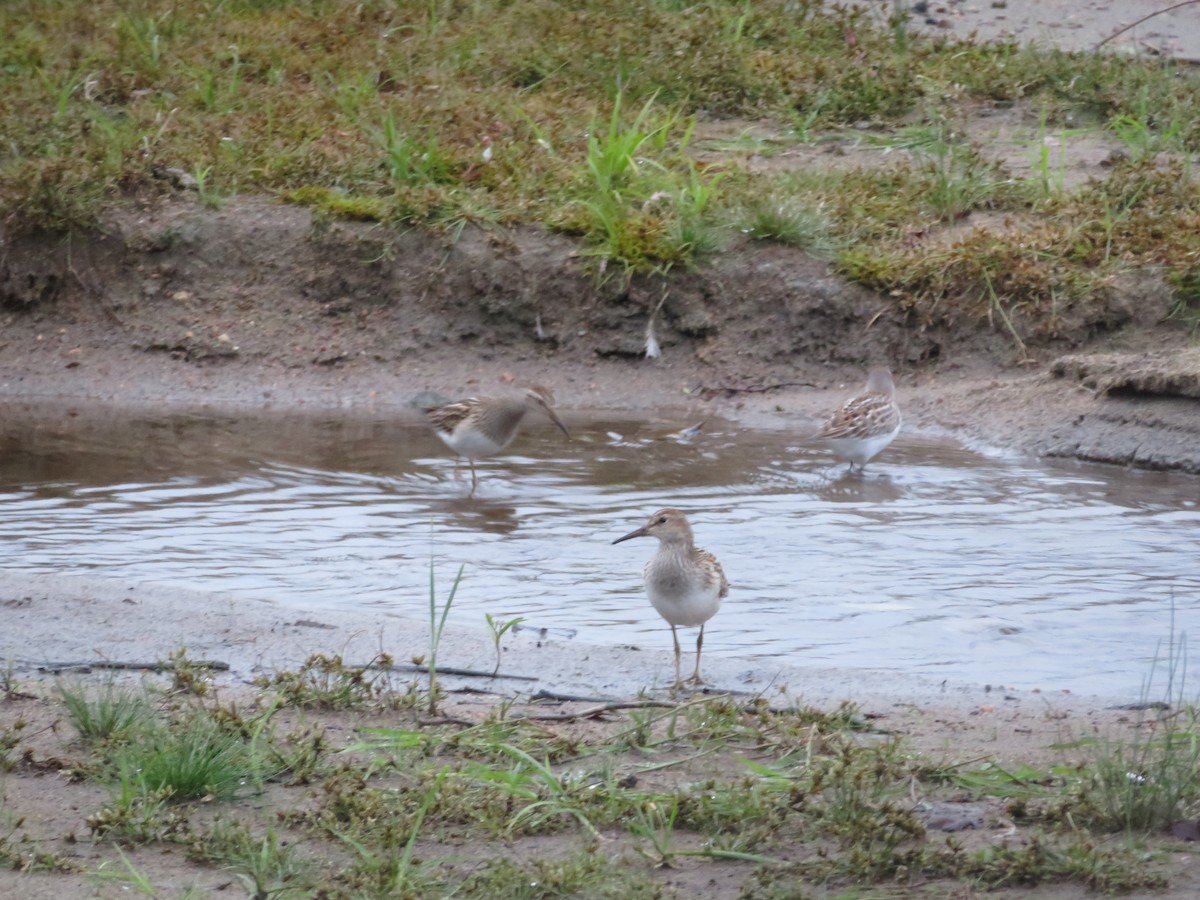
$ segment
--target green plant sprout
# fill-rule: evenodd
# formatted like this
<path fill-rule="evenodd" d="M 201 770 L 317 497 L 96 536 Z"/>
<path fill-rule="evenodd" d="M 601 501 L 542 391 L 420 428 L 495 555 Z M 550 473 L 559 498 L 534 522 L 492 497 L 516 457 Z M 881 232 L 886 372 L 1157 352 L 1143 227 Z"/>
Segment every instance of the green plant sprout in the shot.
<path fill-rule="evenodd" d="M 439 613 L 436 591 L 434 566 L 431 559 L 430 568 L 430 584 L 429 601 L 430 623 L 430 651 L 427 665 L 428 673 L 428 711 L 430 715 L 436 715 L 438 694 L 437 677 L 437 655 L 444 628 L 463 576 L 465 565 L 460 565 L 448 596 Z"/>
<path fill-rule="evenodd" d="M 495 619 L 490 613 L 485 613 L 485 618 L 490 631 L 496 654 L 496 664 L 492 674 L 494 678 L 499 672 L 501 664 L 501 640 L 504 634 L 525 621 L 525 617 L 518 617 L 506 620 Z"/>

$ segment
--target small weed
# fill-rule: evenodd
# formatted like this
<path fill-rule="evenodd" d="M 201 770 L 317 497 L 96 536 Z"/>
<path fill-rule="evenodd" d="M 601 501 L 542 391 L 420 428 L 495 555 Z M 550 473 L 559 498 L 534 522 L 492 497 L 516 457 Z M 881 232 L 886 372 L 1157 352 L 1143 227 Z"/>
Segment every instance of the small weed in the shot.
<path fill-rule="evenodd" d="M 436 715 L 439 690 L 437 682 L 437 655 L 445 625 L 463 576 L 464 566 L 460 566 L 445 602 L 442 606 L 439 617 L 434 568 L 431 560 L 430 567 L 429 609 L 430 639 L 430 650 L 427 664 L 428 678 L 428 710 L 430 715 Z"/>
<path fill-rule="evenodd" d="M 663 805 L 654 801 L 649 801 L 637 809 L 635 821 L 629 825 L 630 833 L 634 836 L 638 852 L 658 867 L 673 867 L 677 850 L 674 846 L 675 824 L 679 811 L 678 798 L 673 798 L 669 805 Z"/>
<path fill-rule="evenodd" d="M 119 845 L 113 845 L 120 859 L 121 869 L 115 868 L 110 861 L 102 862 L 93 877 L 97 881 L 103 884 L 114 884 L 121 885 L 125 891 L 131 889 L 141 895 L 153 899 L 163 897 L 162 892 L 156 888 L 148 876 L 136 867 Z M 187 886 L 178 893 L 179 900 L 200 900 L 206 895 L 194 886 Z"/>
<path fill-rule="evenodd" d="M 210 178 L 213 168 L 212 166 L 197 166 L 192 173 L 198 197 L 202 205 L 211 209 L 219 209 L 224 200 L 211 183 Z"/>
<path fill-rule="evenodd" d="M 121 869 L 115 869 L 109 861 L 102 862 L 96 873 L 96 879 L 102 882 L 119 883 L 133 889 L 140 895 L 151 898 L 156 898 L 160 895 L 150 880 L 143 872 L 136 868 L 122 849 L 116 845 L 116 851 L 120 859 Z"/>
<path fill-rule="evenodd" d="M 835 253 L 836 243 L 829 220 L 820 208 L 793 197 L 760 200 L 752 203 L 744 215 L 743 233 L 756 240 L 768 240 L 797 248 L 818 259 L 832 259 Z"/>
<path fill-rule="evenodd" d="M 676 215 L 674 237 L 681 252 L 690 260 L 714 254 L 721 249 L 723 230 L 710 222 L 711 208 L 718 195 L 717 187 L 727 174 L 719 172 L 706 178 L 693 163 L 687 167 L 687 181 L 675 193 L 674 207 Z"/>
<path fill-rule="evenodd" d="M 208 798 L 228 798 L 234 795 L 247 777 L 250 770 L 249 754 L 241 738 L 221 730 L 209 720 L 198 717 L 168 728 L 161 729 L 119 752 L 117 761 L 124 773 L 137 773 L 130 776 L 148 796 L 164 792 L 172 800 L 178 802 Z"/>
<path fill-rule="evenodd" d="M 81 685 L 58 684 L 58 689 L 69 720 L 85 741 L 92 744 L 107 742 L 126 743 L 149 730 L 153 721 L 153 711 L 143 691 L 120 686 L 113 680 L 109 680 L 95 695 Z"/>
<path fill-rule="evenodd" d="M 1050 134 L 1047 127 L 1047 110 L 1043 108 L 1040 115 L 1039 123 L 1038 152 L 1035 164 L 1038 192 L 1043 200 L 1061 195 L 1064 189 L 1067 161 L 1067 133 L 1065 129 L 1056 137 Z M 1058 149 L 1058 160 L 1051 160 L 1051 150 L 1056 145 Z"/>
<path fill-rule="evenodd" d="M 432 132 L 419 137 L 404 132 L 397 122 L 393 112 L 389 111 L 374 135 L 376 141 L 383 150 L 385 163 L 391 182 L 398 187 L 410 188 L 423 186 L 448 184 L 454 181 L 457 167 L 450 155 L 441 147 Z"/>
<path fill-rule="evenodd" d="M 492 674 L 494 676 L 498 674 L 501 666 L 501 641 L 505 633 L 524 622 L 525 617 L 518 617 L 506 620 L 495 619 L 490 613 L 485 613 L 485 617 L 493 642 L 496 655 L 496 664 Z"/>
<path fill-rule="evenodd" d="M 1076 825 L 1106 831 L 1144 832 L 1162 829 L 1196 814 L 1200 807 L 1200 726 L 1195 709 L 1171 713 L 1142 723 L 1133 742 L 1097 741 L 1090 745 L 1096 759 L 1074 791 L 1075 795 L 1054 816 L 1068 816 Z"/>
<path fill-rule="evenodd" d="M 797 141 L 803 144 L 813 143 L 815 137 L 813 131 L 813 127 L 819 119 L 825 98 L 819 94 L 807 109 L 802 112 L 799 108 L 791 113 L 790 120 L 791 127 Z"/>
<path fill-rule="evenodd" d="M 286 776 L 289 783 L 298 785 L 309 784 L 317 778 L 330 748 L 325 728 L 312 726 L 290 733 L 283 741 L 271 740 L 264 750 L 264 759 L 276 773 L 275 777 Z"/>
<path fill-rule="evenodd" d="M 0 773 L 14 770 L 17 765 L 17 759 L 10 754 L 19 746 L 22 731 L 29 726 L 23 718 L 18 717 L 10 722 L 4 723 L 0 730 Z"/>
<path fill-rule="evenodd" d="M 927 204 L 939 221 L 952 222 L 962 218 L 973 210 L 990 205 L 995 195 L 1014 184 L 973 152 L 957 152 L 951 147 L 939 147 L 933 155 L 925 159 L 924 164 L 919 170 L 927 180 Z"/>
<path fill-rule="evenodd" d="M 647 100 L 630 126 L 624 126 L 621 121 L 622 93 L 615 96 L 607 128 L 602 128 L 594 121 L 589 131 L 587 142 L 586 164 L 592 187 L 597 195 L 604 197 L 620 194 L 641 171 L 642 166 L 654 165 L 640 156 L 641 148 L 656 135 L 665 132 L 670 123 L 661 123 L 652 127 L 649 123 L 654 111 L 654 96 Z"/>
<path fill-rule="evenodd" d="M 438 797 L 439 791 L 447 774 L 443 769 L 435 778 L 433 784 L 427 789 L 415 814 L 411 828 L 400 853 L 395 853 L 395 846 L 384 845 L 382 852 L 375 852 L 365 844 L 345 835 L 338 835 L 356 851 L 358 859 L 356 865 L 342 876 L 348 882 L 369 889 L 374 896 L 401 896 L 413 890 L 423 880 L 420 866 L 413 858 L 414 848 L 426 816 Z"/>
<path fill-rule="evenodd" d="M 497 780 L 493 777 L 496 773 L 489 773 L 489 779 L 517 797 L 530 802 L 520 808 L 509 821 L 508 832 L 515 833 L 519 830 L 536 829 L 552 820 L 563 816 L 572 818 L 585 829 L 592 838 L 599 839 L 599 833 L 588 817 L 573 785 L 554 773 L 548 760 L 539 761 L 525 750 L 506 744 L 499 748 L 516 762 L 516 767 L 510 771 L 510 779 Z"/>
<path fill-rule="evenodd" d="M 11 659 L 0 669 L 0 701 L 10 702 L 18 697 L 19 693 L 15 676 L 15 666 Z"/>
<path fill-rule="evenodd" d="M 361 667 L 347 666 L 340 657 L 315 654 L 308 658 L 298 671 L 279 673 L 269 678 L 260 678 L 255 682 L 259 687 L 279 691 L 282 705 L 305 708 L 337 710 L 356 709 L 388 703 L 392 693 L 392 686 L 388 674 L 393 660 L 385 654 L 380 654 L 367 665 Z"/>
<path fill-rule="evenodd" d="M 1136 721 L 1132 740 L 1089 739 L 1075 745 L 1092 749 L 1094 760 L 1051 816 L 1071 821 L 1073 825 L 1108 831 L 1139 833 L 1160 830 L 1200 814 L 1200 712 L 1182 696 L 1186 670 L 1186 633 L 1175 633 L 1173 623 L 1166 656 L 1166 702 L 1140 704 L 1150 713 Z M 1153 668 L 1142 693 L 1148 701 L 1155 672 Z"/>
<path fill-rule="evenodd" d="M 168 668 L 172 675 L 172 693 L 202 697 L 208 694 L 211 681 L 209 669 L 204 663 L 191 660 L 185 648 L 181 648 L 170 654 Z"/>
<path fill-rule="evenodd" d="M 147 793 L 134 772 L 124 771 L 120 775 L 117 788 L 109 804 L 87 817 L 86 823 L 94 836 L 119 838 L 135 843 L 148 843 L 181 838 L 187 834 L 189 827 L 188 818 L 181 808 L 170 808 L 171 789 L 166 787 Z"/>
<path fill-rule="evenodd" d="M 1193 267 L 1185 270 L 1169 273 L 1168 281 L 1173 290 L 1175 299 L 1167 318 L 1181 323 L 1186 326 L 1190 335 L 1195 336 L 1200 330 L 1200 267 Z"/>
<path fill-rule="evenodd" d="M 257 837 L 241 822 L 217 819 L 206 834 L 192 836 L 188 852 L 189 858 L 201 863 L 214 863 L 234 873 L 242 883 L 251 897 L 298 896 L 307 886 L 312 866 L 298 855 L 294 847 L 282 844 L 274 827 L 269 824 L 263 837 Z"/>
<path fill-rule="evenodd" d="M 674 171 L 666 161 L 668 141 L 679 121 L 673 113 L 655 122 L 654 96 L 649 98 L 629 126 L 622 124 L 622 95 L 618 91 L 606 130 L 594 121 L 588 135 L 586 165 L 589 176 L 574 206 L 584 214 L 572 223 L 568 218 L 562 225 L 581 230 L 592 244 L 587 254 L 601 259 L 601 272 L 609 260 L 620 263 L 628 271 L 660 271 L 720 248 L 720 231 L 709 222 L 707 214 L 723 174 L 706 177 L 690 159 L 683 162 L 681 171 Z M 686 123 L 673 151 L 680 160 L 694 130 L 694 122 Z"/>
<path fill-rule="evenodd" d="M 1126 146 L 1134 163 L 1139 163 L 1151 158 L 1161 152 L 1181 149 L 1183 126 L 1178 118 L 1173 119 L 1160 128 L 1155 128 L 1157 116 L 1150 111 L 1147 93 L 1144 88 L 1130 111 L 1116 114 L 1110 119 L 1109 126 L 1114 135 Z"/>

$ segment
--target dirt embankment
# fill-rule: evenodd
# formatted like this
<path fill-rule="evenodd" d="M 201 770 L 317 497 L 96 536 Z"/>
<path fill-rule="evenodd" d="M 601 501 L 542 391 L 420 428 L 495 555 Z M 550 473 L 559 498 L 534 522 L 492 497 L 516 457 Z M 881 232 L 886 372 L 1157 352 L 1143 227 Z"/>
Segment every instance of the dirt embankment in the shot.
<path fill-rule="evenodd" d="M 159 209 L 114 213 L 103 235 L 8 242 L 0 259 L 0 398 L 59 398 L 169 407 L 196 405 L 403 406 L 423 391 L 485 391 L 508 374 L 555 385 L 563 408 L 643 409 L 696 402 L 765 425 L 788 427 L 832 402 L 823 389 L 856 384 L 867 364 L 886 363 L 895 370 L 910 427 L 940 430 L 1017 451 L 1200 473 L 1200 356 L 1183 328 L 1162 322 L 1171 302 L 1166 288 L 1148 276 L 1117 287 L 1100 317 L 1061 332 L 1071 337 L 1029 348 L 1025 361 L 1004 329 L 983 320 L 920 324 L 881 296 L 845 283 L 823 263 L 784 247 L 755 244 L 727 253 L 706 267 L 661 278 L 595 278 L 568 239 L 531 230 L 467 229 L 453 236 L 354 224 L 322 225 L 301 209 L 248 198 L 208 211 L 184 194 Z M 648 328 L 662 348 L 661 360 L 645 359 Z"/>

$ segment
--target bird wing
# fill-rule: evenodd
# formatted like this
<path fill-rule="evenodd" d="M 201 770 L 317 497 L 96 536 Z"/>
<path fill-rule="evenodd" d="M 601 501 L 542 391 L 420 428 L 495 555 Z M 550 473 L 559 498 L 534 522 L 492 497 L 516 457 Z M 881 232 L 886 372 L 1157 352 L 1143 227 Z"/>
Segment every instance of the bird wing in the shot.
<path fill-rule="evenodd" d="M 711 572 L 719 584 L 719 598 L 723 599 L 728 596 L 729 586 L 727 579 L 719 562 L 713 554 L 697 547 L 694 551 L 695 559 Z"/>
<path fill-rule="evenodd" d="M 454 402 L 439 406 L 423 408 L 423 411 L 426 415 L 435 429 L 446 434 L 451 434 L 459 424 L 473 412 L 477 401 L 473 398 L 461 401 Z"/>
<path fill-rule="evenodd" d="M 879 394 L 867 394 L 853 398 L 845 404 L 828 419 L 821 429 L 821 436 L 827 438 L 867 437 L 874 434 L 893 430 L 898 422 L 898 413 L 890 398 Z"/>

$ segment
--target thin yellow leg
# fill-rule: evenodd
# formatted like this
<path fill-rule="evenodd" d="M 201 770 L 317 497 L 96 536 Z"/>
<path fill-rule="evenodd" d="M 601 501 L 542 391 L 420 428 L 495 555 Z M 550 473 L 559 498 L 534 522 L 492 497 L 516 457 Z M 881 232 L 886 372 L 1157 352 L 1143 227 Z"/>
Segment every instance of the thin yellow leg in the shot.
<path fill-rule="evenodd" d="M 676 677 L 673 689 L 679 689 L 684 685 L 681 676 L 681 649 L 678 639 L 675 625 L 672 624 L 671 627 L 674 645 L 675 659 L 675 667 Z"/>
<path fill-rule="evenodd" d="M 691 684 L 699 685 L 705 683 L 700 674 L 700 664 L 704 633 L 704 626 L 702 623 L 696 644 L 696 659 L 694 673 L 690 680 Z"/>

